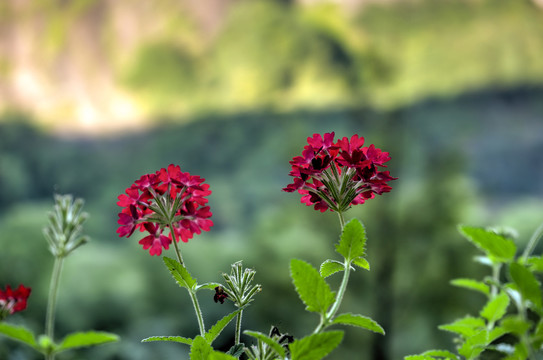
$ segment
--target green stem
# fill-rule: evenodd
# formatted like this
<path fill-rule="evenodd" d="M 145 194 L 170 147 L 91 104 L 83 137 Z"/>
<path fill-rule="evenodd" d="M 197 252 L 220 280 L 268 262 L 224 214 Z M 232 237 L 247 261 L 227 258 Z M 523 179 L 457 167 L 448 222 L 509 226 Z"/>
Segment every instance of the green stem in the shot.
<path fill-rule="evenodd" d="M 321 314 L 321 320 L 319 324 L 313 333 L 315 334 L 321 332 L 329 323 L 338 311 L 343 299 L 347 287 L 350 274 L 351 266 L 351 262 L 345 259 L 344 268 L 343 278 L 337 293 L 335 301 L 329 311 L 323 316 Z M 342 231 L 345 225 L 345 221 L 342 213 L 338 212 L 339 219 Z"/>
<path fill-rule="evenodd" d="M 238 313 L 237 317 L 235 335 L 235 345 L 238 345 L 240 342 L 241 326 L 243 310 L 242 310 Z"/>
<path fill-rule="evenodd" d="M 56 304 L 56 300 L 58 292 L 59 285 L 63 262 L 63 257 L 57 256 L 55 258 L 49 292 L 48 303 L 46 314 L 46 320 L 45 329 L 47 337 L 52 341 L 54 341 L 54 327 Z M 47 354 L 45 359 L 50 360 L 54 359 L 54 354 Z"/>
<path fill-rule="evenodd" d="M 198 321 L 201 336 L 204 337 L 205 333 L 205 328 L 204 324 L 202 311 L 201 311 L 197 297 L 195 292 L 191 290 L 189 290 L 189 294 L 191 298 L 193 305 Z"/>
<path fill-rule="evenodd" d="M 341 231 L 343 231 L 345 225 L 345 221 L 343 215 L 343 213 L 341 212 L 336 212 L 338 213 L 339 221 L 340 221 Z"/>
<path fill-rule="evenodd" d="M 345 268 L 342 281 L 338 290 L 335 302 L 330 309 L 325 315 L 321 317 L 321 321 L 313 333 L 315 334 L 320 332 L 329 325 L 329 323 L 338 311 L 343 299 L 347 286 L 350 274 L 351 263 L 345 261 Z"/>
<path fill-rule="evenodd" d="M 497 263 L 498 264 L 493 264 L 492 269 L 492 275 L 493 283 L 491 287 L 490 299 L 494 299 L 497 296 L 498 292 L 498 286 L 495 284 L 500 284 L 500 278 L 501 264 Z"/>
<path fill-rule="evenodd" d="M 527 246 L 522 256 L 523 263 L 524 262 L 525 262 L 535 248 L 540 239 L 543 237 L 543 224 L 541 224 L 531 237 Z"/>
<path fill-rule="evenodd" d="M 205 328 L 203 318 L 202 312 L 195 292 L 191 289 L 187 289 L 191 298 L 198 322 L 201 336 L 204 336 L 205 332 Z M 173 225 L 170 221 L 169 225 L 173 240 L 175 250 L 178 260 L 182 266 L 185 266 L 177 242 L 177 238 L 174 230 L 173 229 Z"/>
<path fill-rule="evenodd" d="M 169 225 L 171 236 L 172 234 L 172 240 L 174 244 L 174 247 L 177 258 L 180 264 L 184 266 L 183 258 L 182 257 L 178 244 L 177 237 L 174 230 L 173 223 L 170 221 L 168 225 Z"/>

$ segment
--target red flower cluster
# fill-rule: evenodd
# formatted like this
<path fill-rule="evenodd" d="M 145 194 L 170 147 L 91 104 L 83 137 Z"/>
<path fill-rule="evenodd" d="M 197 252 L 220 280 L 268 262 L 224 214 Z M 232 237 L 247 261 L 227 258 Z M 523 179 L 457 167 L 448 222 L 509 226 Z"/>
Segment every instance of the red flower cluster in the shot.
<path fill-rule="evenodd" d="M 13 313 L 26 309 L 27 305 L 27 300 L 31 292 L 31 288 L 26 288 L 21 284 L 17 289 L 13 290 L 11 288 L 8 284 L 5 291 L 0 290 L 0 320 Z"/>
<path fill-rule="evenodd" d="M 163 168 L 153 174 L 144 175 L 127 189 L 125 194 L 119 195 L 117 204 L 123 208 L 119 215 L 118 223 L 120 226 L 117 231 L 120 237 L 130 237 L 136 229 L 142 232 L 146 231 L 150 234 L 139 241 L 145 249 L 149 249 L 150 255 L 160 255 L 163 248 L 168 249 L 173 240 L 186 242 L 196 234 L 200 234 L 202 230 L 209 231 L 214 222 L 208 218 L 212 217 L 206 196 L 211 194 L 208 184 L 203 184 L 205 179 L 182 172 L 179 166 L 171 164 L 167 169 Z M 169 234 L 163 234 L 165 227 L 169 227 Z"/>
<path fill-rule="evenodd" d="M 386 167 L 385 163 L 390 160 L 389 153 L 381 151 L 372 144 L 368 147 L 364 147 L 364 138 L 355 134 L 349 139 L 345 137 L 334 142 L 334 132 L 324 134 L 324 137 L 319 134 L 315 134 L 307 139 L 308 143 L 304 148 L 302 155 L 294 157 L 290 162 L 292 169 L 289 175 L 294 177 L 294 182 L 282 190 L 289 192 L 297 191 L 302 195 L 301 202 L 323 212 L 329 209 L 339 212 L 343 212 L 353 205 L 361 204 L 375 196 L 392 190 L 386 182 L 397 179 L 390 176 L 389 171 L 379 171 L 379 167 Z"/>

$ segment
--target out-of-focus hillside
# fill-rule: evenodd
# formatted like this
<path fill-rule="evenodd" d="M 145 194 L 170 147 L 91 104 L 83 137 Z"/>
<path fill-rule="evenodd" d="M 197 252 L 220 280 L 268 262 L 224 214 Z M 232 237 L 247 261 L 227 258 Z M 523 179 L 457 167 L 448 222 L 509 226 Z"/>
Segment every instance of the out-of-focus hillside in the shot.
<path fill-rule="evenodd" d="M 28 111 L 41 125 L 60 131 L 96 132 L 138 128 L 161 116 L 172 116 L 181 121 L 200 113 L 237 112 L 264 108 L 285 111 L 305 108 L 356 107 L 363 105 L 392 108 L 433 96 L 450 96 L 477 89 L 543 83 L 543 15 L 543 11 L 532 0 L 430 1 L 303 1 L 165 0 L 145 1 L 81 0 L 68 1 L 50 0 L 19 1 L 5 0 L 0 6 L 0 109 Z"/>

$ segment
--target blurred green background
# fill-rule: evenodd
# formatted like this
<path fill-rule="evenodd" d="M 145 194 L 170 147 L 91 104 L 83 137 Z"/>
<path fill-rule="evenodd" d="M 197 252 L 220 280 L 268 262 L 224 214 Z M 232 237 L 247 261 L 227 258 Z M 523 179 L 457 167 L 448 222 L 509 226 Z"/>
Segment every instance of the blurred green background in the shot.
<path fill-rule="evenodd" d="M 299 195 L 280 192 L 290 181 L 288 160 L 300 153 L 309 135 L 333 131 L 341 137 L 357 133 L 392 155 L 388 170 L 397 178 L 391 192 L 349 211 L 347 218 L 358 217 L 367 225 L 370 272 L 354 272 L 342 310 L 369 315 L 386 329 L 386 337 L 349 327 L 342 345 L 328 358 L 390 360 L 432 348 L 453 349 L 452 337 L 435 326 L 479 310 L 484 298 L 447 284 L 453 277 L 484 276 L 487 270 L 471 261 L 476 252 L 455 230 L 458 222 L 478 226 L 503 225 L 517 228 L 521 247 L 543 219 L 543 9 L 537 0 L 335 1 L 148 0 L 140 1 L 74 0 L 0 1 L 0 283 L 0 287 L 22 283 L 33 288 L 27 310 L 8 319 L 42 333 L 52 260 L 41 232 L 56 193 L 70 193 L 85 199 L 90 218 L 85 228 L 93 240 L 67 259 L 61 283 L 56 333 L 58 337 L 72 331 L 92 329 L 119 333 L 122 342 L 58 356 L 62 359 L 185 359 L 186 345 L 139 342 L 150 335 L 197 335 L 197 326 L 188 295 L 174 283 L 159 257 L 150 257 L 133 238 L 117 238 L 117 196 L 142 175 L 173 163 L 206 179 L 213 193 L 210 199 L 215 227 L 181 246 L 188 267 L 200 282 L 219 281 L 232 262 L 240 260 L 257 270 L 256 279 L 264 288 L 243 319 L 247 329 L 267 332 L 272 324 L 299 338 L 318 325 L 316 317 L 304 312 L 288 276 L 290 258 L 304 259 L 316 266 L 332 255 L 340 227 L 333 213 L 321 214 L 299 203 Z M 0 337 L 0 359 L 15 360 L 40 358 L 22 346 Z M 211 292 L 201 298 L 208 326 L 232 309 L 232 303 L 214 304 Z M 226 330 L 216 345 L 227 347 L 234 332 Z"/>

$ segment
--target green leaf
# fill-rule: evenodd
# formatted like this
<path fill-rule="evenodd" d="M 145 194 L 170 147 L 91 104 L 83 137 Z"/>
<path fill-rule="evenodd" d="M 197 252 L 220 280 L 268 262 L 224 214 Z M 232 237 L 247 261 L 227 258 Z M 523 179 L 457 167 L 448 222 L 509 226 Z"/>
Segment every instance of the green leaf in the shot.
<path fill-rule="evenodd" d="M 328 259 L 320 265 L 320 275 L 324 278 L 325 278 L 331 275 L 340 271 L 342 271 L 346 268 L 343 266 L 345 265 L 340 262 L 333 260 Z"/>
<path fill-rule="evenodd" d="M 363 257 L 359 257 L 355 259 L 354 259 L 352 263 L 357 266 L 367 270 L 369 271 L 370 269 L 370 265 L 368 261 L 364 258 Z"/>
<path fill-rule="evenodd" d="M 459 231 L 470 241 L 483 251 L 495 262 L 509 262 L 513 260 L 516 252 L 516 247 L 513 241 L 495 233 L 495 232 L 481 228 L 465 226 L 460 226 Z"/>
<path fill-rule="evenodd" d="M 221 286 L 225 287 L 223 285 L 219 283 L 209 282 L 210 283 L 206 283 L 199 285 L 195 286 L 195 291 L 202 289 L 214 290 L 217 286 Z"/>
<path fill-rule="evenodd" d="M 341 314 L 336 317 L 332 322 L 332 324 L 338 324 L 355 326 L 363 328 L 383 335 L 386 333 L 381 326 L 376 322 L 369 317 L 365 317 L 361 315 L 356 315 L 347 313 L 345 314 Z"/>
<path fill-rule="evenodd" d="M 477 291 L 489 296 L 490 292 L 489 286 L 482 282 L 471 279 L 463 278 L 458 278 L 460 279 L 455 279 L 451 281 L 452 285 L 468 289 Z"/>
<path fill-rule="evenodd" d="M 485 319 L 468 316 L 457 320 L 450 324 L 440 325 L 438 329 L 444 330 L 458 334 L 465 338 L 473 336 L 479 332 L 486 327 Z"/>
<path fill-rule="evenodd" d="M 214 325 L 210 328 L 208 332 L 204 335 L 205 340 L 211 345 L 214 340 L 218 337 L 223 330 L 238 313 L 244 309 L 242 308 L 241 308 L 225 316 L 221 319 Z"/>
<path fill-rule="evenodd" d="M 502 291 L 499 295 L 487 302 L 487 303 L 480 313 L 481 316 L 486 319 L 490 322 L 495 322 L 502 318 L 505 314 L 510 303 L 510 298 L 506 293 Z"/>
<path fill-rule="evenodd" d="M 420 355 L 435 357 L 433 358 L 440 358 L 447 359 L 458 360 L 458 358 L 455 354 L 445 350 L 431 350 L 427 351 Z"/>
<path fill-rule="evenodd" d="M 337 252 L 350 262 L 355 259 L 360 257 L 364 257 L 365 253 L 366 236 L 364 227 L 358 219 L 353 219 L 344 225 L 339 244 L 335 246 Z"/>
<path fill-rule="evenodd" d="M 10 338 L 24 343 L 38 350 L 38 346 L 36 341 L 35 336 L 31 331 L 22 326 L 18 326 L 9 324 L 8 323 L 0 322 L 0 333 Z"/>
<path fill-rule="evenodd" d="M 208 357 L 207 359 L 210 360 L 236 360 L 239 359 L 229 354 L 218 351 L 212 351 Z"/>
<path fill-rule="evenodd" d="M 232 346 L 226 353 L 227 354 L 231 355 L 236 358 L 238 358 L 244 353 L 244 349 L 245 345 L 243 343 L 239 343 Z"/>
<path fill-rule="evenodd" d="M 247 330 L 243 333 L 249 336 L 253 337 L 261 341 L 266 344 L 272 349 L 273 349 L 280 358 L 285 358 L 286 354 L 285 349 L 275 340 L 269 337 L 269 336 L 259 332 Z"/>
<path fill-rule="evenodd" d="M 430 350 L 421 354 L 415 355 L 411 355 L 404 358 L 404 360 L 428 360 L 443 359 L 458 360 L 458 357 L 454 354 L 448 351 L 444 350 Z"/>
<path fill-rule="evenodd" d="M 540 257 L 531 257 L 527 259 L 527 264 L 531 265 L 530 266 L 530 270 L 532 271 L 543 272 L 543 257 L 539 256 Z"/>
<path fill-rule="evenodd" d="M 540 285 L 538 281 L 534 275 L 524 266 L 515 262 L 510 265 L 510 273 L 511 277 L 516 285 L 518 290 L 524 299 L 529 300 L 535 307 L 538 312 L 542 312 L 542 298 L 541 294 Z"/>
<path fill-rule="evenodd" d="M 299 296 L 306 306 L 306 310 L 323 314 L 324 314 L 330 306 L 335 300 L 334 295 L 326 281 L 320 276 L 319 272 L 310 265 L 304 261 L 296 259 L 292 259 L 290 265 L 290 270 L 292 279 Z"/>
<path fill-rule="evenodd" d="M 190 290 L 196 285 L 196 280 L 192 278 L 190 274 L 187 269 L 176 260 L 167 257 L 163 257 L 163 260 L 167 267 L 170 272 L 178 284 L 182 287 L 184 287 Z"/>
<path fill-rule="evenodd" d="M 500 322 L 500 326 L 504 329 L 509 333 L 512 333 L 518 336 L 520 336 L 530 329 L 531 323 L 525 320 L 520 316 L 516 315 L 510 315 L 512 316 L 507 316 L 503 318 Z"/>
<path fill-rule="evenodd" d="M 328 332 L 313 334 L 295 341 L 289 345 L 292 360 L 318 360 L 325 357 L 341 343 L 344 333 L 341 331 L 332 331 Z"/>
<path fill-rule="evenodd" d="M 119 337 L 115 334 L 105 332 L 91 331 L 85 332 L 78 332 L 67 335 L 60 344 L 56 352 L 66 351 L 65 350 L 83 347 L 98 345 L 119 341 Z"/>
<path fill-rule="evenodd" d="M 477 358 L 493 341 L 507 333 L 507 331 L 500 327 L 495 327 L 490 331 L 486 330 L 482 330 L 473 336 L 469 337 L 465 342 L 458 350 L 459 354 L 465 357 L 469 360 Z"/>
<path fill-rule="evenodd" d="M 141 341 L 142 342 L 149 342 L 160 341 L 173 342 L 184 343 L 182 344 L 192 345 L 193 340 L 192 339 L 179 336 L 154 336 L 152 337 L 146 338 Z"/>
<path fill-rule="evenodd" d="M 190 356 L 190 360 L 209 360 L 210 355 L 213 351 L 212 347 L 208 343 L 202 336 L 198 335 L 194 340 L 191 346 Z"/>

